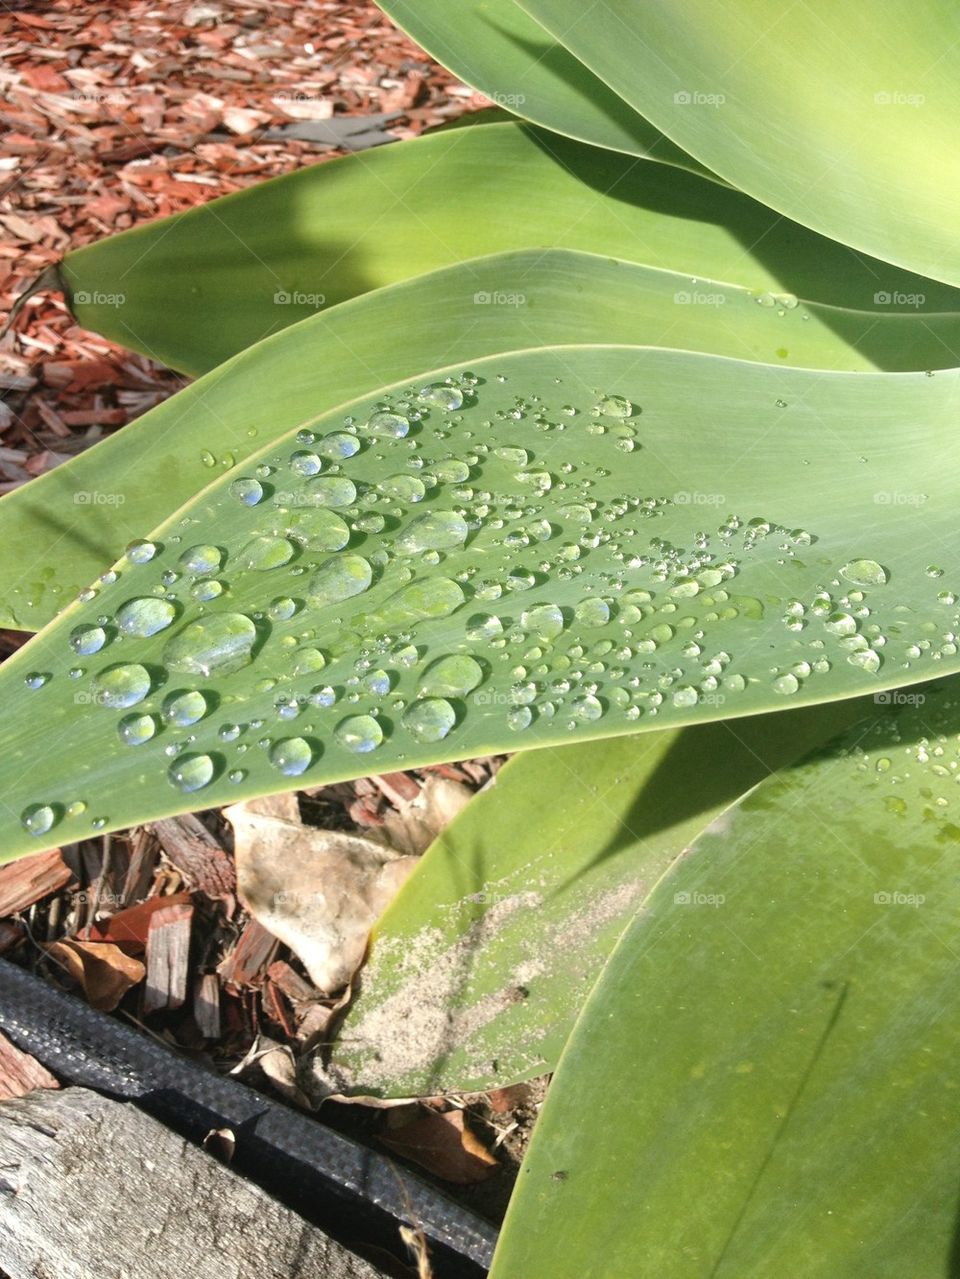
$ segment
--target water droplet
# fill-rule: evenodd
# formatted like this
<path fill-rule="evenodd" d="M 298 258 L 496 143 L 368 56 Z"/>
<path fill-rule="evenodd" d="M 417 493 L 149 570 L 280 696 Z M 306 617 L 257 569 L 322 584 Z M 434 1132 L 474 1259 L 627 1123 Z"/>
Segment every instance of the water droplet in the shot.
<path fill-rule="evenodd" d="M 308 477 L 316 475 L 321 471 L 323 463 L 319 455 L 309 451 L 299 451 L 292 454 L 289 460 L 290 469 L 302 476 Z"/>
<path fill-rule="evenodd" d="M 800 687 L 800 683 L 796 676 L 789 671 L 778 676 L 773 680 L 772 685 L 775 692 L 782 695 L 790 695 L 796 693 Z"/>
<path fill-rule="evenodd" d="M 179 564 L 194 576 L 205 576 L 214 572 L 220 568 L 222 560 L 222 554 L 218 547 L 204 544 L 192 547 L 183 553 L 179 559 Z"/>
<path fill-rule="evenodd" d="M 256 635 L 256 628 L 250 618 L 243 614 L 227 612 L 211 614 L 190 624 L 168 641 L 163 650 L 163 660 L 173 671 L 206 676 L 231 674 L 250 663 Z"/>
<path fill-rule="evenodd" d="M 502 446 L 494 449 L 494 452 L 497 457 L 514 465 L 520 467 L 526 467 L 530 459 L 530 455 L 526 449 L 518 447 L 510 447 Z"/>
<path fill-rule="evenodd" d="M 206 713 L 208 709 L 206 700 L 201 692 L 194 690 L 171 695 L 164 701 L 162 713 L 165 720 L 174 726 L 180 728 L 188 727 L 199 721 Z"/>
<path fill-rule="evenodd" d="M 275 536 L 261 535 L 248 542 L 239 555 L 239 566 L 245 570 L 268 571 L 285 565 L 293 557 L 294 546 L 285 538 Z"/>
<path fill-rule="evenodd" d="M 425 513 L 412 521 L 397 538 L 395 545 L 404 554 L 410 555 L 432 550 L 444 550 L 460 546 L 465 542 L 469 531 L 466 521 L 454 512 L 434 510 Z"/>
<path fill-rule="evenodd" d="M 247 506 L 256 506 L 262 499 L 265 493 L 262 486 L 257 479 L 243 477 L 234 480 L 229 487 L 231 495 Z"/>
<path fill-rule="evenodd" d="M 878 562 L 867 559 L 857 559 L 849 562 L 840 569 L 841 576 L 857 585 L 868 586 L 877 586 L 886 584 L 889 579 L 886 571 Z"/>
<path fill-rule="evenodd" d="M 308 647 L 300 650 L 295 654 L 293 671 L 295 675 L 301 675 L 319 672 L 326 666 L 326 659 L 322 651 L 314 647 Z"/>
<path fill-rule="evenodd" d="M 348 478 L 341 476 L 323 476 L 311 481 L 305 491 L 306 498 L 312 504 L 323 507 L 344 507 L 352 505 L 357 499 L 356 485 Z"/>
<path fill-rule="evenodd" d="M 154 597 L 141 597 L 125 602 L 117 612 L 116 619 L 119 629 L 126 635 L 137 637 L 149 637 L 170 626 L 176 615 L 176 608 L 167 600 Z"/>
<path fill-rule="evenodd" d="M 610 620 L 610 607 L 603 599 L 595 598 L 582 600 L 576 607 L 574 613 L 575 619 L 579 626 L 590 628 L 598 628 L 603 626 Z"/>
<path fill-rule="evenodd" d="M 146 540 L 134 540 L 127 545 L 125 555 L 130 562 L 138 564 L 146 563 L 153 559 L 158 549 L 153 542 Z"/>
<path fill-rule="evenodd" d="M 104 647 L 107 638 L 105 630 L 100 625 L 82 625 L 74 628 L 71 632 L 69 639 L 70 646 L 77 653 L 84 656 L 88 656 L 97 653 Z"/>
<path fill-rule="evenodd" d="M 604 416 L 618 418 L 628 418 L 634 413 L 634 405 L 624 397 L 616 395 L 607 395 L 599 398 L 596 405 L 595 410 Z"/>
<path fill-rule="evenodd" d="M 851 664 L 859 667 L 872 674 L 877 672 L 881 665 L 881 657 L 872 649 L 868 647 L 850 652 L 847 657 L 847 661 Z"/>
<path fill-rule="evenodd" d="M 210 756 L 205 754 L 179 757 L 169 768 L 168 777 L 171 783 L 181 791 L 188 793 L 202 789 L 212 780 L 214 773 L 214 763 Z"/>
<path fill-rule="evenodd" d="M 404 728 L 419 741 L 428 742 L 436 742 L 446 737 L 456 723 L 456 714 L 450 702 L 440 697 L 429 697 L 413 703 L 403 714 L 402 721 Z"/>
<path fill-rule="evenodd" d="M 604 713 L 603 704 L 593 694 L 583 694 L 573 700 L 571 707 L 576 717 L 584 722 L 591 722 L 600 719 Z"/>
<path fill-rule="evenodd" d="M 344 748 L 354 753 L 368 753 L 377 748 L 383 741 L 383 731 L 376 719 L 368 715 L 351 716 L 341 722 L 334 731 L 335 740 Z"/>
<path fill-rule="evenodd" d="M 424 386 L 420 389 L 418 397 L 420 401 L 431 407 L 438 408 L 448 412 L 458 410 L 463 404 L 463 393 L 456 387 L 442 383 L 435 383 Z"/>
<path fill-rule="evenodd" d="M 402 626 L 423 620 L 447 617 L 463 604 L 465 599 L 464 593 L 457 583 L 448 578 L 433 578 L 412 583 L 391 595 L 383 604 L 374 616 L 374 620 L 385 627 Z"/>
<path fill-rule="evenodd" d="M 151 686 L 151 678 L 146 668 L 139 664 L 133 663 L 114 666 L 102 671 L 94 678 L 93 685 L 96 699 L 99 704 L 107 707 L 121 709 L 130 707 L 142 701 L 149 693 Z"/>
<path fill-rule="evenodd" d="M 674 706 L 680 708 L 689 708 L 697 705 L 699 698 L 698 690 L 694 687 L 690 686 L 679 686 L 673 691 L 672 700 Z"/>
<path fill-rule="evenodd" d="M 560 635 L 564 628 L 565 623 L 561 609 L 556 604 L 546 603 L 531 608 L 522 612 L 520 618 L 520 624 L 524 630 L 535 635 L 544 640 L 551 640 Z"/>
<path fill-rule="evenodd" d="M 269 752 L 270 763 L 286 776 L 299 776 L 312 764 L 313 752 L 308 742 L 303 737 L 292 737 L 275 742 Z"/>
<path fill-rule="evenodd" d="M 928 565 L 925 570 L 926 575 L 932 578 L 937 578 L 942 576 L 944 571 L 941 567 L 934 565 Z"/>
<path fill-rule="evenodd" d="M 55 810 L 48 804 L 35 804 L 26 808 L 21 815 L 21 824 L 28 833 L 37 837 L 41 836 L 50 831 L 56 820 Z"/>
<path fill-rule="evenodd" d="M 152 738 L 156 731 L 156 722 L 152 716 L 144 714 L 132 714 L 121 719 L 117 727 L 120 740 L 125 744 L 134 746 L 144 744 Z"/>
<path fill-rule="evenodd" d="M 513 708 L 507 713 L 506 720 L 508 728 L 513 731 L 521 731 L 525 729 L 532 723 L 533 717 L 533 712 L 529 705 L 521 705 Z"/>
<path fill-rule="evenodd" d="M 199 601 L 208 601 L 217 597 L 222 594 L 224 587 L 222 583 L 215 579 L 200 579 L 192 584 L 190 588 L 190 595 Z"/>
<path fill-rule="evenodd" d="M 50 677 L 49 673 L 31 672 L 24 678 L 24 682 L 27 687 L 33 690 L 41 688 L 49 681 Z"/>
<path fill-rule="evenodd" d="M 499 617 L 486 614 L 476 614 L 469 619 L 466 626 L 466 633 L 469 638 L 476 641 L 489 640 L 494 640 L 503 635 L 503 623 Z"/>
<path fill-rule="evenodd" d="M 378 483 L 377 487 L 384 495 L 402 502 L 416 503 L 422 500 L 426 494 L 426 488 L 422 480 L 415 476 L 400 473 L 386 478 Z"/>
<path fill-rule="evenodd" d="M 480 664 L 471 656 L 464 654 L 456 654 L 438 659 L 428 668 L 421 680 L 419 690 L 421 695 L 433 697 L 463 697 L 479 685 L 483 679 L 483 670 Z"/>
<path fill-rule="evenodd" d="M 408 419 L 403 415 L 387 411 L 379 411 L 372 414 L 367 423 L 367 428 L 376 433 L 394 438 L 403 438 L 407 436 L 410 424 Z"/>
<path fill-rule="evenodd" d="M 360 594 L 367 590 L 373 580 L 373 572 L 370 563 L 360 555 L 345 554 L 330 558 L 313 573 L 306 590 L 307 601 L 314 609 L 337 603 Z"/>
<path fill-rule="evenodd" d="M 293 617 L 297 610 L 297 606 L 294 600 L 288 597 L 279 597 L 271 602 L 268 611 L 272 620 L 277 621 L 283 621 L 288 620 Z"/>
<path fill-rule="evenodd" d="M 329 459 L 338 461 L 352 457 L 360 450 L 360 444 L 355 436 L 346 432 L 333 432 L 323 437 L 317 444 L 317 450 L 323 456 Z"/>

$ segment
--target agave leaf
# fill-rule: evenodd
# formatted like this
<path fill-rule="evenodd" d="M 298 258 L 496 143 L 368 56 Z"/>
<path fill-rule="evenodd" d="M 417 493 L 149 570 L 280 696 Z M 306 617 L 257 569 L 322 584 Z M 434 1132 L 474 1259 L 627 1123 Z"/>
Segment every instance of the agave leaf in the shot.
<path fill-rule="evenodd" d="M 463 361 L 531 345 L 602 341 L 659 343 L 786 364 L 860 368 L 918 358 L 929 367 L 950 345 L 957 317 L 877 317 L 828 307 L 759 307 L 748 292 L 701 280 L 698 286 L 713 305 L 676 302 L 690 295 L 690 278 L 581 254 L 537 251 L 481 259 L 375 293 L 320 314 L 250 349 L 100 444 L 0 500 L 0 537 L 7 552 L 0 562 L 0 623 L 25 629 L 38 629 L 120 554 L 127 541 L 158 525 L 226 467 L 237 465 L 317 412 L 432 366 L 438 352 Z M 475 296 L 523 296 L 523 305 L 475 304 Z"/>
<path fill-rule="evenodd" d="M 396 1097 L 488 1090 L 553 1070 L 580 1009 L 615 944 L 664 871 L 698 834 L 748 789 L 867 712 L 863 701 L 854 700 L 749 719 L 519 753 L 498 773 L 495 785 L 478 795 L 432 845 L 376 926 L 371 954 L 359 978 L 359 992 L 341 1026 L 331 1054 L 340 1079 L 353 1079 L 356 1091 Z"/>
<path fill-rule="evenodd" d="M 960 293 L 871 261 L 785 220 L 747 197 L 665 164 L 640 162 L 512 123 L 444 132 L 309 168 L 76 250 L 63 263 L 62 274 L 79 323 L 190 374 L 203 372 L 270 334 L 365 292 L 447 266 L 464 264 L 462 318 L 455 328 L 445 314 L 445 340 L 423 354 L 428 363 L 447 350 L 449 335 L 496 320 L 507 323 L 517 295 L 532 298 L 538 288 L 540 253 L 512 265 L 499 279 L 470 278 L 467 262 L 483 254 L 563 247 L 679 272 L 655 328 L 626 338 L 800 365 L 918 369 L 958 364 Z M 766 338 L 755 358 L 751 330 L 726 309 L 718 281 L 754 292 L 772 314 L 755 318 Z M 838 335 L 835 353 L 811 352 L 797 313 L 776 324 L 779 312 L 796 310 L 796 297 L 825 308 L 816 317 Z M 591 318 L 606 305 L 602 283 L 585 276 L 576 309 Z M 697 311 L 714 332 L 713 345 L 704 347 L 687 336 Z M 921 307 L 874 302 L 880 288 L 901 299 L 925 298 Z M 376 316 L 390 334 L 397 321 Z M 539 317 L 524 309 L 522 319 L 538 325 Z M 596 340 L 624 340 L 612 330 Z"/>
<path fill-rule="evenodd" d="M 956 162 L 955 123 L 960 107 L 960 11 L 947 0 L 891 0 L 881 9 L 814 0 L 774 10 L 759 0 L 735 0 L 722 6 L 699 0 L 679 6 L 669 0 L 603 0 L 587 9 L 577 0 L 520 0 L 523 8 L 626 101 L 687 152 L 729 182 L 792 219 L 876 257 L 953 285 L 960 283 L 960 253 L 955 232 L 955 210 L 960 199 L 960 170 Z M 893 292 L 881 273 L 876 290 Z"/>
<path fill-rule="evenodd" d="M 838 1275 L 938 1277 L 951 1272 L 960 1158 L 956 1107 L 941 1065 L 952 1060 L 958 1004 L 954 939 L 960 884 L 952 868 L 959 832 L 951 819 L 960 721 L 956 680 L 922 690 L 850 729 L 833 747 L 764 782 L 706 831 L 664 878 L 615 950 L 569 1040 L 532 1141 L 494 1260 L 492 1277 L 611 1277 L 642 1272 L 677 1279 L 698 1275 L 743 1279 L 782 1274 L 831 1279 Z"/>
<path fill-rule="evenodd" d="M 655 159 L 713 177 L 698 162 L 682 151 L 585 66 L 513 0 L 464 0 L 454 8 L 438 0 L 386 0 L 378 5 L 428 53 L 499 106 L 562 135 L 616 151 Z"/>
<path fill-rule="evenodd" d="M 146 564 L 128 556 L 0 669 L 5 712 L 0 737 L 6 807 L 0 842 L 5 855 L 205 804 L 459 756 L 613 735 L 856 695 L 957 669 L 956 563 L 951 550 L 958 457 L 954 422 L 958 375 L 830 374 L 643 347 L 539 347 L 476 361 L 467 380 L 460 364 L 319 416 L 314 450 L 288 434 L 235 475 L 222 475 L 150 536 L 160 548 Z M 267 360 L 260 366 L 263 412 L 277 383 Z M 389 417 L 423 411 L 407 431 Z"/>

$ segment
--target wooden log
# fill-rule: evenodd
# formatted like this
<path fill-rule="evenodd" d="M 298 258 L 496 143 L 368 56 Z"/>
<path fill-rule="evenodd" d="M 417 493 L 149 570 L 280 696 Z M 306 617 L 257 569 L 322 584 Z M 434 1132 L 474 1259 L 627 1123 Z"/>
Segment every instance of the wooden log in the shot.
<path fill-rule="evenodd" d="M 182 1274 L 197 1279 L 280 1279 L 382 1279 L 382 1272 L 352 1254 L 262 1191 L 132 1106 L 77 1087 L 55 1092 L 41 1091 L 0 1103 L 0 1271 L 15 1279 L 55 1276 L 59 1279 L 90 1279 L 90 1275 L 163 1279 Z"/>

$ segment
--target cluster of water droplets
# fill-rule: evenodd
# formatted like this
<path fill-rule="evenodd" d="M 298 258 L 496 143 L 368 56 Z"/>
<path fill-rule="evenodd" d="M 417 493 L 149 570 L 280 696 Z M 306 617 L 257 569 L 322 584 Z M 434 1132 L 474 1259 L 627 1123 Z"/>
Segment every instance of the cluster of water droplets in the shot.
<path fill-rule="evenodd" d="M 445 381 L 410 387 L 334 424 L 299 431 L 294 440 L 225 482 L 215 496 L 157 539 L 131 542 L 122 561 L 82 594 L 86 614 L 69 633 L 69 671 L 96 715 L 114 715 L 116 740 L 184 793 L 202 791 L 213 781 L 301 777 L 327 752 L 367 756 L 391 740 L 394 764 L 458 735 L 467 720 L 490 722 L 489 743 L 480 728 L 463 741 L 463 754 L 539 724 L 574 734 L 742 697 L 751 687 L 789 697 L 840 660 L 875 675 L 890 651 L 872 604 L 888 582 L 889 570 L 867 557 L 831 564 L 811 531 L 781 526 L 762 514 L 714 516 L 707 529 L 692 528 L 693 507 L 650 491 L 641 406 L 617 390 L 567 394 L 559 376 L 550 395 L 516 394 L 505 374 L 485 381 L 465 372 Z M 779 614 L 797 652 L 789 665 L 764 669 L 755 643 Z M 23 813 L 24 828 L 41 835 L 84 800 L 32 803 Z M 747 588 L 755 565 L 762 581 L 823 578 L 799 596 Z M 38 670 L 25 679 L 31 691 L 59 682 Z M 900 647 L 908 655 L 934 643 L 919 634 Z"/>

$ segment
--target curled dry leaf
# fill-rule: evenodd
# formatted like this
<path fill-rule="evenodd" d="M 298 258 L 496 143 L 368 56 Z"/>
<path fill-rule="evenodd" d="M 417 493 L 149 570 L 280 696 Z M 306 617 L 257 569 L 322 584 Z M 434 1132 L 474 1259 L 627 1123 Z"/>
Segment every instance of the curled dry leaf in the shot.
<path fill-rule="evenodd" d="M 397 852 L 414 856 L 422 854 L 433 841 L 472 798 L 473 791 L 462 783 L 432 774 L 428 779 L 417 797 L 409 803 L 401 805 L 398 812 L 387 817 L 377 833 L 389 843 Z"/>
<path fill-rule="evenodd" d="M 359 836 L 304 826 L 299 819 L 294 796 L 280 796 L 232 806 L 223 812 L 234 828 L 239 893 L 246 906 L 259 923 L 296 952 L 319 991 L 329 994 L 348 984 L 363 958 L 370 929 L 414 866 L 416 858 L 401 856 L 393 849 Z"/>
<path fill-rule="evenodd" d="M 400 1110 L 388 1115 L 386 1129 L 381 1135 L 381 1141 L 393 1152 L 417 1163 L 442 1179 L 459 1184 L 470 1184 L 485 1180 L 497 1170 L 498 1162 L 470 1129 L 461 1109 L 442 1113 L 418 1107 L 413 1117 L 408 1119 Z"/>
<path fill-rule="evenodd" d="M 48 954 L 62 965 L 73 979 L 80 985 L 89 1005 L 101 1011 L 113 1011 L 128 990 L 143 979 L 146 971 L 144 964 L 139 960 L 127 954 L 118 946 L 108 942 L 90 942 L 73 939 L 52 942 L 45 948 Z"/>

